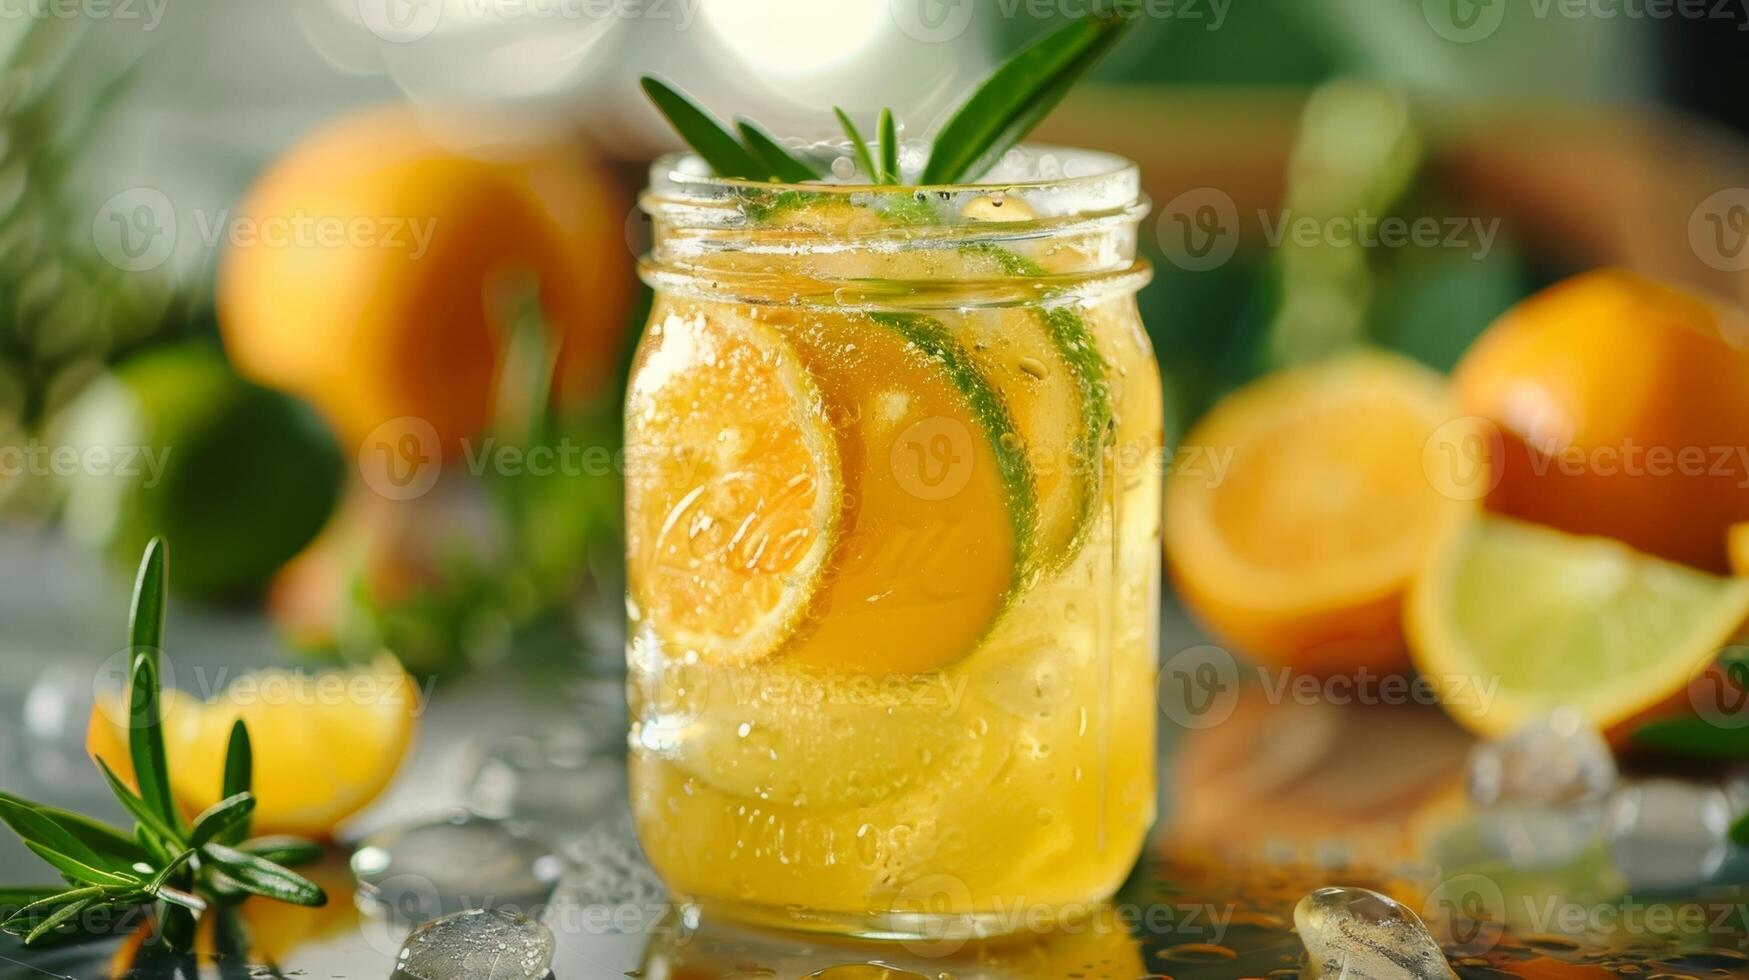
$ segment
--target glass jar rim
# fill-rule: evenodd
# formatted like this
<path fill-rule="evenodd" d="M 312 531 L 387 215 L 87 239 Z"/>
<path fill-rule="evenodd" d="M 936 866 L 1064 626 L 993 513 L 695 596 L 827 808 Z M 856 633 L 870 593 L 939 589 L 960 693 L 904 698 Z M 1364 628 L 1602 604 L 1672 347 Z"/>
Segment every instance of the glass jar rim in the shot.
<path fill-rule="evenodd" d="M 1024 144 L 1018 148 L 1054 162 L 1065 173 L 1003 181 L 986 180 L 946 184 L 879 184 L 835 181 L 785 182 L 720 177 L 710 173 L 698 154 L 685 151 L 667 153 L 651 163 L 646 197 L 653 203 L 703 203 L 754 194 L 768 196 L 792 192 L 825 195 L 896 198 L 923 194 L 947 196 L 976 193 L 1006 192 L 1073 200 L 1076 205 L 1070 213 L 1121 209 L 1134 203 L 1141 194 L 1139 169 L 1133 161 L 1106 151 L 1042 144 Z M 851 147 L 847 142 L 824 141 L 814 145 L 848 155 Z"/>

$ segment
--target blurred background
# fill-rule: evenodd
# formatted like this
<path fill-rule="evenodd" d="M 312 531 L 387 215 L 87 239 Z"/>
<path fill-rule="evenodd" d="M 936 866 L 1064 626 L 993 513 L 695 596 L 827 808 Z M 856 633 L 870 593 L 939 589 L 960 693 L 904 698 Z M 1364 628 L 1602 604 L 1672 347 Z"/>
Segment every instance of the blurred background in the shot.
<path fill-rule="evenodd" d="M 364 663 L 385 647 L 437 691 L 489 677 L 512 692 L 490 702 L 503 718 L 527 698 L 569 704 L 582 683 L 608 704 L 623 659 L 619 431 L 623 382 L 650 298 L 635 276 L 648 225 L 634 204 L 652 158 L 679 145 L 636 88 L 638 75 L 661 73 L 723 116 L 745 115 L 788 137 L 833 139 L 832 105 L 865 119 L 892 105 L 911 136 L 929 135 L 964 91 L 1001 57 L 1084 8 L 1073 0 L 318 0 L 277 5 L 191 0 L 13 0 L 0 8 L 0 699 L 0 771 L 9 786 L 81 783 L 91 670 L 119 646 L 133 562 L 153 534 L 172 541 L 172 655 L 241 666 Z M 1109 150 L 1137 161 L 1154 208 L 1140 235 L 1156 274 L 1139 299 L 1165 378 L 1168 450 L 1230 391 L 1361 344 L 1383 347 L 1443 374 L 1499 316 L 1549 284 L 1606 265 L 1739 304 L 1749 301 L 1749 9 L 1743 3 L 1508 3 L 1503 0 L 1160 0 L 1034 139 Z M 1722 529 L 1707 525 L 1708 545 L 1618 533 L 1641 550 L 1719 574 L 1731 567 Z M 1168 598 L 1168 653 L 1222 635 L 1219 609 L 1191 609 L 1199 628 Z M 1292 216 L 1432 230 L 1427 236 L 1292 234 Z M 1749 381 L 1743 368 L 1728 395 L 1654 376 L 1667 398 L 1735 408 Z M 1465 745 L 1436 714 L 1385 730 L 1430 730 L 1426 759 L 1461 755 Z M 1646 379 L 1587 366 L 1602 404 Z M 1255 747 L 1241 740 L 1191 760 L 1204 776 Z M 1749 518 L 1741 485 L 1715 524 Z M 1628 304 L 1609 300 L 1586 316 L 1632 321 Z M 1611 335 L 1615 362 L 1636 361 L 1631 333 Z M 1231 816 L 1218 799 L 1197 818 L 1214 827 Z M 1742 421 L 1709 442 L 1749 445 Z M 404 813 L 432 795 L 399 786 Z"/>
<path fill-rule="evenodd" d="M 5 91 L 0 196 L 0 425 L 5 551 L 31 555 L 49 538 L 129 562 L 152 533 L 171 535 L 179 594 L 227 610 L 264 610 L 288 641 L 319 656 L 355 656 L 387 641 L 417 670 L 444 673 L 507 656 L 617 659 L 616 405 L 647 297 L 632 268 L 647 233 L 633 202 L 649 160 L 675 140 L 635 89 L 639 73 L 662 73 L 724 115 L 740 112 L 787 136 L 829 138 L 831 105 L 866 116 L 891 103 L 912 135 L 924 135 L 994 60 L 1078 9 L 1058 3 L 877 0 L 322 0 L 270 10 L 184 0 L 57 4 L 24 0 L 4 22 Z M 1140 25 L 1039 135 L 1047 141 L 1107 148 L 1138 161 L 1158 210 L 1141 237 L 1157 274 L 1140 299 L 1168 381 L 1169 430 L 1180 434 L 1218 395 L 1274 366 L 1366 339 L 1446 370 L 1495 316 L 1539 287 L 1580 269 L 1613 264 L 1741 297 L 1743 264 L 1704 236 L 1703 204 L 1739 233 L 1745 162 L 1742 10 L 1500 4 L 1177 0 L 1149 5 Z M 575 451 L 545 467 L 502 466 L 501 450 L 529 433 L 504 430 L 492 394 L 507 363 L 520 290 L 537 289 L 541 317 L 564 355 L 554 439 Z M 1269 218 L 1297 212 L 1436 218 L 1440 241 L 1298 249 Z M 438 452 L 431 488 L 370 489 L 369 454 Z M 1210 206 L 1235 220 L 1214 254 L 1190 254 L 1172 219 Z"/>

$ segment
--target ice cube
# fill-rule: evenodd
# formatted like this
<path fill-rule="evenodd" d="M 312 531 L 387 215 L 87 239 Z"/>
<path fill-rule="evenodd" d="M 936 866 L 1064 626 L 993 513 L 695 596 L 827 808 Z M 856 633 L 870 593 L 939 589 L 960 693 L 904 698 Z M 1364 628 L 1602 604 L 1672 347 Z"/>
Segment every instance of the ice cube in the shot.
<path fill-rule="evenodd" d="M 1618 870 L 1634 888 L 1677 889 L 1701 884 L 1718 872 L 1731 850 L 1727 837 L 1732 811 L 1727 795 L 1719 786 L 1666 778 L 1653 778 L 1625 783 L 1609 799 L 1605 826 L 1609 850 Z"/>
<path fill-rule="evenodd" d="M 1451 980 L 1454 976 L 1443 953 L 1420 918 L 1411 910 L 1385 895 L 1359 888 L 1327 887 L 1316 890 L 1302 898 L 1293 911 L 1296 929 L 1307 951 L 1307 966 L 1301 977 L 1339 980 Z"/>
<path fill-rule="evenodd" d="M 390 829 L 368 837 L 353 855 L 350 864 L 359 884 L 359 896 L 404 922 L 413 923 L 470 908 L 496 908 L 527 912 L 548 902 L 565 870 L 564 859 L 520 825 L 459 812 L 441 819 Z"/>
<path fill-rule="evenodd" d="M 1574 708 L 1559 708 L 1524 725 L 1504 740 L 1478 743 L 1470 755 L 1468 777 L 1469 795 L 1478 805 L 1527 804 L 1564 806 L 1602 801 L 1616 782 L 1617 771 L 1612 752 L 1600 733 Z"/>
<path fill-rule="evenodd" d="M 548 975 L 556 946 L 555 934 L 545 924 L 518 913 L 500 909 L 471 909 L 433 920 L 413 931 L 400 950 L 396 975 L 411 980 L 538 980 Z"/>

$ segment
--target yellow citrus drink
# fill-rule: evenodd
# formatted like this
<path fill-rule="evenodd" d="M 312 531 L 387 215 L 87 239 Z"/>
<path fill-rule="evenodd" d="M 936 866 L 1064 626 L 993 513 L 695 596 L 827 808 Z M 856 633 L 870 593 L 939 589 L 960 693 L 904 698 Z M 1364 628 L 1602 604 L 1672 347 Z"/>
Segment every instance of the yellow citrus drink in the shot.
<path fill-rule="evenodd" d="M 653 216 L 655 245 L 642 270 L 657 295 L 627 393 L 626 430 L 632 794 L 645 854 L 679 898 L 741 918 L 871 936 L 990 934 L 1025 928 L 1109 896 L 1131 868 L 1153 816 L 1161 410 L 1159 377 L 1133 298 L 1149 271 L 1135 259 L 1135 223 L 1144 211 L 1133 166 L 1098 154 L 1036 150 L 1028 161 L 1084 175 L 950 189 L 754 184 L 692 176 L 681 159 L 659 161 L 643 206 Z"/>

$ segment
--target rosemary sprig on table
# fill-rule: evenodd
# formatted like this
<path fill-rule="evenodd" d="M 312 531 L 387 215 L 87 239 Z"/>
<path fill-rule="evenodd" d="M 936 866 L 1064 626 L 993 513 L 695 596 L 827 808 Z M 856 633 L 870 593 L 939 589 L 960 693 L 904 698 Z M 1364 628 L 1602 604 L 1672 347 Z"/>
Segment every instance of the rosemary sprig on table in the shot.
<path fill-rule="evenodd" d="M 918 182 L 927 185 L 968 183 L 977 181 L 1057 106 L 1068 91 L 1115 45 L 1133 19 L 1128 3 L 1119 3 L 1097 14 L 1077 20 L 1029 45 L 996 69 L 963 102 L 935 138 Z M 817 165 L 789 151 L 754 122 L 737 120 L 738 137 L 690 98 L 654 76 L 644 76 L 641 84 L 647 95 L 691 147 L 720 177 L 800 183 L 822 178 Z M 901 185 L 896 121 L 890 109 L 882 111 L 877 129 L 878 158 L 870 155 L 869 146 L 845 111 L 835 107 L 836 119 L 849 140 L 859 168 L 873 184 Z"/>
<path fill-rule="evenodd" d="M 319 906 L 327 901 L 322 889 L 285 867 L 320 857 L 318 845 L 288 836 L 245 840 L 256 801 L 251 791 L 252 755 L 247 727 L 240 719 L 231 730 L 220 801 L 187 822 L 174 802 L 163 736 L 159 677 L 165 592 L 165 544 L 156 538 L 146 548 L 135 585 L 130 619 L 129 750 L 138 789 L 131 788 L 100 759 L 95 760 L 116 797 L 136 822 L 131 834 L 80 814 L 31 802 L 0 791 L 0 819 L 35 853 L 61 874 L 66 887 L 0 888 L 0 908 L 8 912 L 0 928 L 32 945 L 83 935 L 81 916 L 154 906 L 160 940 L 171 949 L 187 950 L 192 942 L 197 918 L 212 903 L 256 895 L 298 905 Z M 113 915 L 91 920 L 113 923 Z"/>

